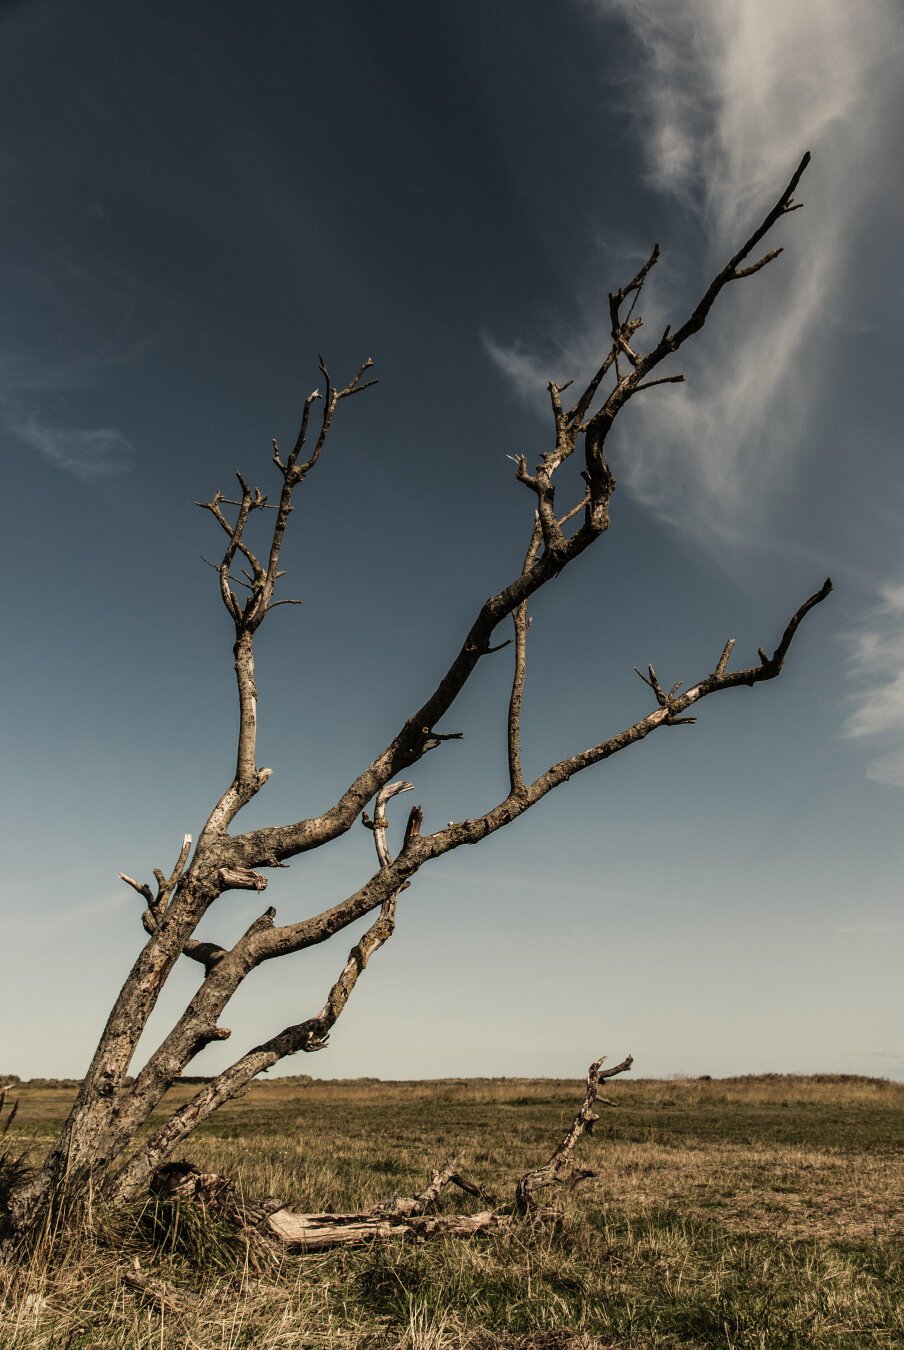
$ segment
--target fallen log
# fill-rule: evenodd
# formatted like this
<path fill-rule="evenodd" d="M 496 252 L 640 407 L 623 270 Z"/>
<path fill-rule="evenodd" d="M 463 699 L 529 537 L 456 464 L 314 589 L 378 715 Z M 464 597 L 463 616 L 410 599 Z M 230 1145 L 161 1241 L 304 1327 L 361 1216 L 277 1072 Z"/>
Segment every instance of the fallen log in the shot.
<path fill-rule="evenodd" d="M 631 1069 L 632 1057 L 605 1071 L 603 1057 L 589 1066 L 584 1101 L 569 1130 L 546 1163 L 525 1173 L 516 1184 L 513 1204 L 497 1207 L 495 1198 L 461 1173 L 458 1159 L 452 1159 L 433 1174 L 427 1186 L 415 1196 L 399 1197 L 356 1213 L 301 1213 L 290 1210 L 276 1197 L 245 1197 L 229 1178 L 204 1172 L 192 1163 L 181 1161 L 163 1164 L 151 1175 L 150 1192 L 160 1200 L 192 1200 L 244 1231 L 253 1231 L 291 1252 L 304 1253 L 384 1239 L 412 1238 L 422 1241 L 438 1236 L 473 1237 L 528 1219 L 542 1220 L 558 1216 L 558 1209 L 540 1206 L 535 1193 L 552 1185 L 567 1190 L 597 1174 L 592 1169 L 571 1167 L 572 1153 L 583 1135 L 590 1134 L 597 1119 L 594 1105 L 614 1106 L 615 1102 L 599 1097 L 600 1081 Z M 445 1190 L 453 1185 L 493 1206 L 473 1214 L 432 1213 Z"/>
<path fill-rule="evenodd" d="M 292 1252 L 311 1252 L 346 1245 L 356 1245 L 376 1239 L 411 1237 L 422 1240 L 441 1235 L 457 1237 L 474 1236 L 511 1223 L 511 1216 L 499 1215 L 489 1210 L 473 1215 L 453 1214 L 394 1219 L 378 1215 L 301 1214 L 283 1210 L 268 1217 L 269 1231 Z"/>

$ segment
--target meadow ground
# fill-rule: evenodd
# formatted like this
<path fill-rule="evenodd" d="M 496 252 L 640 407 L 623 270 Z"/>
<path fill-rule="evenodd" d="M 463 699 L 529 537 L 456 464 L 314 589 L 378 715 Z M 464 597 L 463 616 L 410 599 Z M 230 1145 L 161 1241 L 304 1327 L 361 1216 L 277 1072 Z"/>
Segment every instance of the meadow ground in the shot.
<path fill-rule="evenodd" d="M 599 1174 L 563 1200 L 561 1222 L 535 1230 L 522 1225 L 471 1241 L 392 1242 L 267 1262 L 255 1249 L 186 1208 L 163 1227 L 150 1211 L 97 1222 L 95 1236 L 61 1241 L 53 1261 L 0 1261 L 0 1350 L 240 1350 L 335 1347 L 339 1350 L 576 1350 L 587 1347 L 867 1350 L 904 1346 L 904 1084 L 864 1078 L 766 1076 L 731 1080 L 611 1081 L 604 1092 L 618 1102 L 582 1144 L 580 1161 Z M 283 1079 L 257 1083 L 246 1097 L 219 1112 L 182 1152 L 202 1167 L 236 1177 L 249 1194 L 274 1193 L 300 1210 L 353 1210 L 422 1188 L 433 1166 L 461 1153 L 463 1170 L 502 1198 L 510 1198 L 515 1178 L 547 1158 L 580 1104 L 584 1084 L 554 1080 L 445 1080 L 428 1083 L 334 1082 Z M 49 1143 L 73 1096 L 73 1087 L 24 1084 L 9 1143 L 39 1151 Z M 152 1284 L 143 1292 L 129 1280 L 136 1256 Z M 443 1202 L 445 1208 L 481 1207 L 457 1191 Z"/>

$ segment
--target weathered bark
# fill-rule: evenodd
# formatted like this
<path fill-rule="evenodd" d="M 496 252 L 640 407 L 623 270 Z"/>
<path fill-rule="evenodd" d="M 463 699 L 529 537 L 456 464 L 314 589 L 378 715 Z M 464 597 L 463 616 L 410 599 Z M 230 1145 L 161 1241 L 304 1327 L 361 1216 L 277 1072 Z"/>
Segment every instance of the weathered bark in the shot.
<path fill-rule="evenodd" d="M 476 1214 L 416 1215 L 399 1218 L 381 1214 L 366 1215 L 294 1214 L 283 1210 L 268 1217 L 268 1225 L 272 1234 L 292 1252 L 310 1252 L 343 1246 L 353 1246 L 379 1239 L 413 1237 L 423 1240 L 432 1237 L 472 1237 L 508 1225 L 512 1218 L 486 1210 Z"/>
<path fill-rule="evenodd" d="M 371 386 L 369 359 L 346 386 L 337 388 L 321 360 L 322 386 L 305 399 L 297 438 L 285 458 L 275 441 L 272 461 L 281 482 L 275 504 L 240 474 L 235 499 L 218 492 L 203 505 L 227 537 L 222 558 L 215 565 L 221 598 L 234 628 L 233 651 L 239 718 L 234 776 L 213 806 L 193 850 L 187 835 L 172 873 L 155 872 L 156 888 L 126 875 L 122 878 L 141 898 L 147 939 L 111 1011 L 69 1119 L 40 1173 L 10 1196 L 13 1221 L 22 1230 L 37 1222 L 49 1206 L 90 1184 L 119 1199 L 136 1193 L 186 1135 L 261 1071 L 290 1054 L 320 1050 L 372 954 L 393 934 L 398 898 L 422 866 L 465 844 L 474 844 L 514 820 L 575 774 L 627 748 L 660 728 L 694 721 L 683 714 L 710 694 L 775 679 L 802 618 L 832 589 L 828 581 L 794 613 L 771 657 L 761 650 L 759 665 L 729 672 L 730 641 L 712 672 L 681 693 L 677 683 L 666 693 L 651 666 L 643 678 L 657 705 L 630 726 L 554 764 L 532 781 L 525 781 L 520 750 L 530 598 L 573 563 L 608 529 L 615 479 L 606 458 L 607 441 L 616 417 L 635 395 L 684 376 L 656 374 L 660 365 L 703 327 L 718 296 L 731 282 L 751 276 L 779 256 L 777 248 L 750 262 L 760 242 L 781 217 L 797 208 L 793 194 L 810 158 L 806 155 L 774 207 L 709 285 L 690 315 L 644 354 L 637 347 L 642 320 L 634 311 L 648 275 L 659 259 L 659 246 L 628 284 L 610 295 L 611 345 L 593 376 L 570 408 L 562 400 L 568 386 L 549 385 L 555 440 L 531 472 L 524 457 L 516 458 L 515 478 L 532 493 L 535 517 L 521 568 L 511 581 L 486 599 L 440 682 L 384 748 L 321 815 L 287 824 L 230 834 L 238 813 L 257 795 L 272 773 L 256 764 L 257 710 L 254 639 L 269 611 L 292 600 L 276 599 L 283 543 L 299 489 L 319 461 L 340 402 Z M 421 808 L 411 810 L 397 857 L 387 847 L 386 806 L 392 797 L 412 786 L 396 777 L 457 734 L 436 729 L 484 657 L 511 644 L 493 641 L 498 627 L 510 615 L 514 624 L 514 668 L 507 722 L 509 793 L 485 813 L 423 835 Z M 242 980 L 268 960 L 324 942 L 366 915 L 376 915 L 366 934 L 352 949 L 320 1012 L 281 1031 L 236 1059 L 144 1140 L 138 1134 L 171 1085 L 205 1046 L 231 1034 L 219 1021 Z M 266 870 L 339 837 L 359 818 L 373 830 L 377 856 L 375 872 L 342 902 L 292 924 L 277 925 L 275 909 L 267 909 L 230 948 L 194 937 L 198 925 L 225 890 L 264 891 Z M 133 1081 L 126 1081 L 138 1041 L 180 954 L 201 966 L 200 984 L 189 1004 Z M 556 475 L 582 445 L 581 485 L 564 512 L 556 503 Z M 254 523 L 272 519 L 263 550 L 251 545 Z M 322 412 L 315 442 L 308 454 L 313 409 L 320 401 Z M 376 816 L 370 821 L 364 808 L 374 800 Z"/>

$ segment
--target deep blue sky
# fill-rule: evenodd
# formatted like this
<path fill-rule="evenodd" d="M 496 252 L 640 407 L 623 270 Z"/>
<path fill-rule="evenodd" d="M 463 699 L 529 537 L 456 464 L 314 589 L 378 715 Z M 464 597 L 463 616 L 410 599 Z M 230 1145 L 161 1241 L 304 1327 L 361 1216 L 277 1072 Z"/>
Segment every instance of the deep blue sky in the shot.
<path fill-rule="evenodd" d="M 325 808 L 432 687 L 482 600 L 519 568 L 533 509 L 506 456 L 549 447 L 546 379 L 586 378 L 606 344 L 606 298 L 659 240 L 664 256 L 645 301 L 649 327 L 678 318 L 777 196 L 806 148 L 815 158 L 798 194 L 807 206 L 779 224 L 782 259 L 730 292 L 681 368 L 689 378 L 629 407 L 610 446 L 618 488 L 610 534 L 534 603 L 525 720 L 526 766 L 534 772 L 642 716 L 650 702 L 631 668 L 651 660 L 667 683 L 706 675 L 730 635 L 740 663 L 775 644 L 792 610 L 831 573 L 837 592 L 807 620 L 779 682 L 707 701 L 696 728 L 666 731 L 569 784 L 507 832 L 430 867 L 404 897 L 396 936 L 369 968 L 325 1055 L 284 1066 L 321 1075 L 578 1074 L 595 1054 L 633 1052 L 641 1074 L 838 1070 L 904 1077 L 900 981 L 904 695 L 899 242 L 900 13 L 890 0 L 856 13 L 842 0 L 689 0 L 679 8 L 615 0 L 465 4 L 117 3 L 48 1 L 0 8 L 1 229 L 0 400 L 7 560 L 2 805 L 5 950 L 0 1068 L 23 1076 L 79 1074 L 142 937 L 137 898 L 115 879 L 170 865 L 231 774 L 235 717 L 228 621 L 201 555 L 218 549 L 214 523 L 193 506 L 240 469 L 271 490 L 270 438 L 291 439 L 321 351 L 342 379 L 372 355 L 380 385 L 345 407 L 293 522 L 285 592 L 305 603 L 273 614 L 259 640 L 260 762 L 275 770 L 246 823 L 289 820 Z M 465 732 L 413 774 L 429 828 L 486 809 L 506 790 L 504 724 L 510 651 L 484 666 L 445 725 Z M 199 1071 L 317 1010 L 347 951 L 349 935 L 252 977 L 224 1018 L 234 1038 L 204 1053 Z M 371 836 L 362 829 L 272 878 L 268 895 L 284 923 L 339 899 L 373 869 Z M 228 893 L 203 930 L 223 942 L 245 927 L 258 900 Z M 157 1016 L 161 1029 L 199 970 L 185 962 Z"/>

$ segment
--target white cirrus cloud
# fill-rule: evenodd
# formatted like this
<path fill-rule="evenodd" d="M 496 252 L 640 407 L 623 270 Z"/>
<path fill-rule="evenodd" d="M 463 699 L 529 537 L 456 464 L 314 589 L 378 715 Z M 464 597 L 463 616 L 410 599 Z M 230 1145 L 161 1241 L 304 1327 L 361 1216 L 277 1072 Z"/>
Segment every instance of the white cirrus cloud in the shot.
<path fill-rule="evenodd" d="M 64 424 L 52 411 L 61 396 L 81 391 L 114 363 L 132 359 L 132 355 L 89 352 L 53 363 L 19 358 L 0 352 L 0 431 L 23 451 L 34 455 L 76 479 L 89 483 L 131 469 L 134 447 L 122 432 L 110 426 L 80 428 Z"/>
<path fill-rule="evenodd" d="M 847 736 L 873 743 L 880 741 L 883 749 L 869 761 L 867 773 L 870 778 L 884 785 L 904 788 L 904 583 L 883 587 L 881 603 L 871 611 L 863 628 L 854 638 L 853 661 L 854 675 L 860 687 L 844 729 Z"/>
<path fill-rule="evenodd" d="M 103 258 L 73 256 L 63 248 L 22 266 L 0 265 L 0 280 L 10 295 L 0 335 L 0 430 L 7 442 L 79 480 L 90 483 L 130 469 L 134 450 L 126 435 L 89 411 L 84 420 L 73 414 L 89 392 L 102 399 L 105 385 L 120 367 L 131 364 L 147 349 L 150 339 L 146 330 L 139 331 L 138 316 L 148 309 L 148 292 L 134 276 Z"/>
<path fill-rule="evenodd" d="M 62 471 L 84 482 L 89 482 L 126 471 L 131 467 L 133 447 L 124 435 L 114 428 L 73 429 L 51 425 L 34 413 L 23 414 L 12 404 L 1 410 L 4 429 L 18 443 Z"/>
<path fill-rule="evenodd" d="M 808 408 L 806 390 L 816 384 L 831 326 L 819 323 L 851 269 L 852 229 L 878 185 L 871 173 L 883 144 L 890 154 L 895 129 L 885 124 L 876 91 L 886 77 L 889 55 L 901 47 L 900 12 L 895 0 L 873 0 L 867 11 L 842 0 L 724 0 L 583 0 L 603 21 L 623 21 L 635 42 L 637 59 L 624 88 L 626 109 L 635 126 L 647 181 L 689 213 L 702 237 L 707 271 L 713 276 L 781 192 L 805 150 L 814 151 L 814 163 L 796 195 L 810 208 L 784 221 L 768 243 L 791 246 L 763 277 L 737 284 L 721 302 L 718 341 L 687 348 L 680 360 L 689 384 L 657 391 L 632 405 L 631 453 L 615 469 L 649 507 L 678 527 L 743 542 L 761 534 L 769 519 L 769 505 L 794 477 Z M 540 360 L 523 350 L 487 340 L 489 353 L 518 389 L 533 397 L 541 372 L 578 377 L 594 369 L 587 355 L 607 350 L 608 331 L 597 322 Z M 666 295 L 668 314 L 647 315 L 647 330 L 657 333 L 665 318 L 680 322 L 697 296 L 679 295 L 666 274 L 656 278 L 656 295 Z"/>

